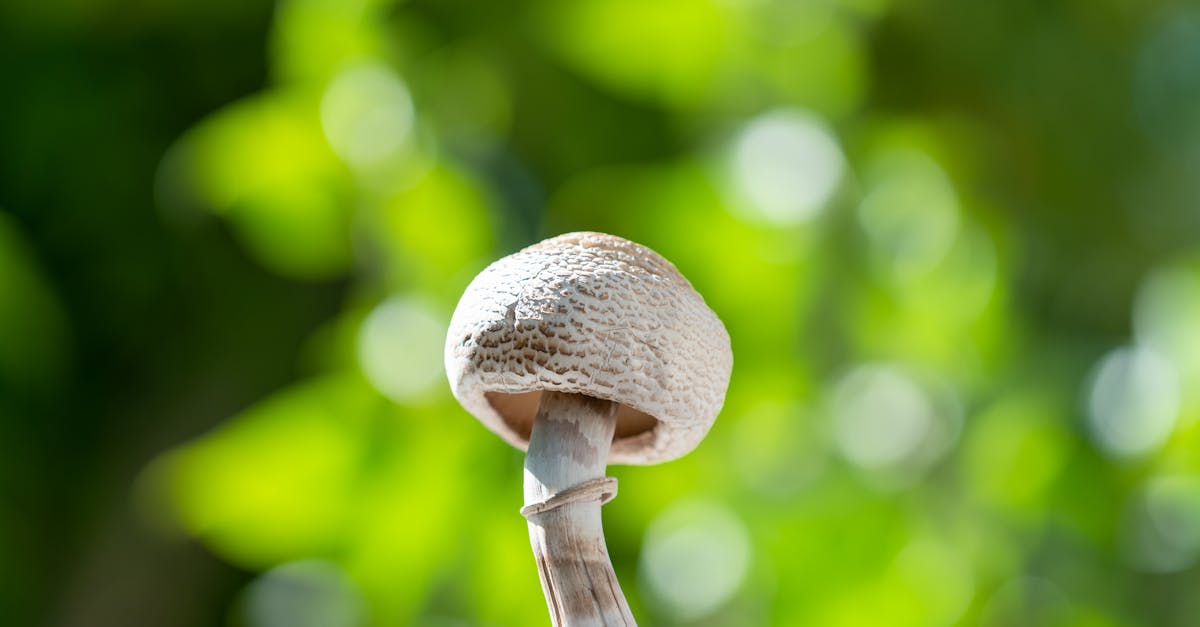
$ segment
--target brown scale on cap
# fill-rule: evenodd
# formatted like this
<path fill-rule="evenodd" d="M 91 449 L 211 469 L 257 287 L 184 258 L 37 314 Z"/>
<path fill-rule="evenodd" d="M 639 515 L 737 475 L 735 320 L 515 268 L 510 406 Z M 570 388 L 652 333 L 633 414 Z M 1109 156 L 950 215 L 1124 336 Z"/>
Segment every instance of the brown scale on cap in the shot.
<path fill-rule="evenodd" d="M 583 231 L 548 239 L 495 262 L 476 277 L 467 288 L 450 323 L 444 362 L 454 395 L 467 410 L 511 444 L 525 450 L 543 390 L 585 395 L 618 403 L 617 424 L 609 459 L 611 463 L 650 464 L 677 458 L 692 450 L 709 430 L 723 403 L 732 365 L 729 336 L 719 318 L 671 263 L 645 246 L 614 236 Z"/>

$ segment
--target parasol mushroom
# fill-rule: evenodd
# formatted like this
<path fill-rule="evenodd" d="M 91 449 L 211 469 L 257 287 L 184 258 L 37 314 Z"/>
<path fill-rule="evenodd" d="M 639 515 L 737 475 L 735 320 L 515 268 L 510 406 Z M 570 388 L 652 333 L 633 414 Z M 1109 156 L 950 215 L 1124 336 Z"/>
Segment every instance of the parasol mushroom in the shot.
<path fill-rule="evenodd" d="M 600 506 L 616 495 L 616 480 L 605 476 L 606 464 L 653 464 L 678 458 L 692 450 L 707 433 L 724 401 L 732 365 L 730 339 L 721 321 L 674 266 L 649 248 L 612 235 L 584 232 L 553 237 L 495 262 L 478 275 L 466 289 L 450 322 L 445 351 L 445 365 L 454 396 L 477 419 L 512 445 L 526 451 L 523 507 L 543 589 L 554 625 L 633 625 L 634 621 L 611 566 L 601 524 Z"/>

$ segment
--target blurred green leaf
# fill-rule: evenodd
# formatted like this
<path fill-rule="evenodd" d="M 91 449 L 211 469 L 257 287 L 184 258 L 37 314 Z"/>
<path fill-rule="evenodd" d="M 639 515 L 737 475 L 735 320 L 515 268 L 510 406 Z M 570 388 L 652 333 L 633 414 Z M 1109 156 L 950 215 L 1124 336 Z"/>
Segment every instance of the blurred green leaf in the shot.
<path fill-rule="evenodd" d="M 283 274 L 303 278 L 323 278 L 344 272 L 350 264 L 350 209 L 346 173 L 322 135 L 316 96 L 306 91 L 277 91 L 259 95 L 230 106 L 205 120 L 181 139 L 170 161 L 173 180 L 200 205 L 227 218 L 241 240 L 263 264 Z"/>
<path fill-rule="evenodd" d="M 45 390 L 64 374 L 69 361 L 69 346 L 67 320 L 15 223 L 5 214 L 0 211 L 0 385 L 16 394 L 22 390 Z"/>
<path fill-rule="evenodd" d="M 548 48 L 583 73 L 606 85 L 633 96 L 673 104 L 692 105 L 716 88 L 726 54 L 732 15 L 728 8 L 710 0 L 671 0 L 667 2 L 644 3 L 633 0 L 586 0 L 572 3 L 540 2 L 535 26 Z"/>
<path fill-rule="evenodd" d="M 155 468 L 170 491 L 171 506 L 180 523 L 227 558 L 250 567 L 261 568 L 299 557 L 332 554 L 345 544 L 345 533 L 352 521 L 351 497 L 355 492 L 367 448 L 368 427 L 379 401 L 356 381 L 336 378 L 301 384 L 259 404 L 208 435 L 162 459 Z"/>

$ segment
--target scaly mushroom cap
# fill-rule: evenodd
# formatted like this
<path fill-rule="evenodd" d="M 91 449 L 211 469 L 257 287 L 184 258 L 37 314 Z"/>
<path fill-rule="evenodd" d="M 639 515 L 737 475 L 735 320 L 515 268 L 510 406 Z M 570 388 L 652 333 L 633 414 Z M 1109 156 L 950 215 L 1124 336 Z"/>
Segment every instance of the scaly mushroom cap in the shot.
<path fill-rule="evenodd" d="M 547 390 L 587 395 L 620 403 L 609 463 L 651 464 L 674 459 L 691 451 L 707 433 L 724 402 L 732 365 L 730 339 L 721 321 L 673 264 L 646 247 L 612 235 L 588 232 L 567 234 L 543 241 L 495 262 L 478 275 L 466 289 L 451 320 L 445 350 L 445 365 L 453 394 L 469 412 L 515 447 L 526 450 L 541 393 Z"/>

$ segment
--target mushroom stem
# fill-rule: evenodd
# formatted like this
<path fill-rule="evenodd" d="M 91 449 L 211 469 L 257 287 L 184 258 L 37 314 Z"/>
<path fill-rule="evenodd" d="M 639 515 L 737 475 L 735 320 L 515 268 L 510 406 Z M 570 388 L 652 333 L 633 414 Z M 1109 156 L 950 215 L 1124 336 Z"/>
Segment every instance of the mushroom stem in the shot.
<path fill-rule="evenodd" d="M 531 542 L 552 622 L 555 627 L 636 625 L 613 570 L 606 546 L 601 519 L 601 501 L 597 498 L 564 503 L 556 508 L 527 515 Z M 615 428 L 617 404 L 583 395 L 545 391 L 541 397 L 525 460 L 524 495 L 526 506 L 532 506 L 566 490 L 603 477 Z"/>

